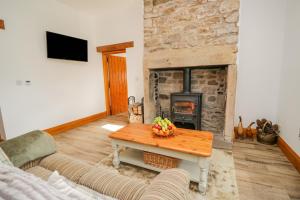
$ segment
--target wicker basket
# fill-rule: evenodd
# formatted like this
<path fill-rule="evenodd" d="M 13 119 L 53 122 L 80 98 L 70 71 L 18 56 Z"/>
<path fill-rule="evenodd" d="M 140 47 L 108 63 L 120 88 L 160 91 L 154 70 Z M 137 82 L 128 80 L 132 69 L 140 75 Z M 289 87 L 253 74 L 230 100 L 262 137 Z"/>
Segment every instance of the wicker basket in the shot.
<path fill-rule="evenodd" d="M 178 164 L 178 159 L 162 155 L 144 151 L 143 156 L 145 165 L 146 164 L 148 164 L 153 166 L 156 167 L 164 169 L 176 168 Z"/>

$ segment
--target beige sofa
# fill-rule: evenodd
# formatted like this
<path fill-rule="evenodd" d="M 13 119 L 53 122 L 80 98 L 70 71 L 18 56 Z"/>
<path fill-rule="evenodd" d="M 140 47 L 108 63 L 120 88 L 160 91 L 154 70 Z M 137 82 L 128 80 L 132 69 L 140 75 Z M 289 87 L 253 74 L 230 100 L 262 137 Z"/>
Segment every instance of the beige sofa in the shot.
<path fill-rule="evenodd" d="M 178 169 L 172 169 L 166 170 L 160 174 L 148 185 L 142 181 L 121 175 L 117 172 L 100 166 L 93 166 L 60 153 L 56 153 L 42 159 L 38 159 L 22 166 L 21 169 L 33 174 L 45 180 L 56 170 L 63 176 L 75 183 L 86 187 L 108 196 L 122 200 L 153 200 L 157 199 L 162 200 L 185 200 L 189 199 L 188 193 L 189 181 L 188 175 L 185 171 Z"/>
<path fill-rule="evenodd" d="M 16 167 L 18 167 L 45 180 L 55 171 L 77 185 L 84 187 L 105 195 L 121 200 L 189 200 L 189 182 L 190 182 L 188 173 L 180 169 L 173 169 L 165 170 L 156 177 L 153 180 L 149 185 L 140 180 L 118 174 L 120 173 L 116 170 L 110 169 L 106 166 L 96 165 L 94 166 L 60 153 L 55 153 L 49 154 L 51 148 L 44 147 L 47 145 L 55 143 L 52 137 L 42 132 L 35 132 L 33 133 L 29 133 L 15 139 L 6 141 L 0 145 L 6 152 L 10 158 L 15 163 L 19 163 L 25 159 L 30 158 L 28 162 Z M 18 145 L 24 143 L 21 147 L 25 150 L 17 150 L 11 148 L 16 144 Z M 39 156 L 46 152 L 47 156 Z M 34 146 L 39 146 L 38 151 Z M 55 151 L 55 144 L 52 149 Z M 31 157 L 34 154 L 36 158 Z M 43 149 L 47 149 L 47 151 L 43 151 Z"/>

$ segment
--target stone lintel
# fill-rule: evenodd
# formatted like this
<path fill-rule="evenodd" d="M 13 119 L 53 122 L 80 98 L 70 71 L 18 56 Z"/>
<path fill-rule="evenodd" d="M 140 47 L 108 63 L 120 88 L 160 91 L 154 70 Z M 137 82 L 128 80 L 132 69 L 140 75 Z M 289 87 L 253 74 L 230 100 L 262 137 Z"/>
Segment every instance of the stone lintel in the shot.
<path fill-rule="evenodd" d="M 194 48 L 176 49 L 172 49 L 162 50 L 150 53 L 145 53 L 144 60 L 144 69 L 170 68 L 182 67 L 203 66 L 208 66 L 225 65 L 236 64 L 236 56 L 237 50 L 236 46 L 232 46 L 228 45 L 229 46 L 210 46 L 203 48 Z"/>

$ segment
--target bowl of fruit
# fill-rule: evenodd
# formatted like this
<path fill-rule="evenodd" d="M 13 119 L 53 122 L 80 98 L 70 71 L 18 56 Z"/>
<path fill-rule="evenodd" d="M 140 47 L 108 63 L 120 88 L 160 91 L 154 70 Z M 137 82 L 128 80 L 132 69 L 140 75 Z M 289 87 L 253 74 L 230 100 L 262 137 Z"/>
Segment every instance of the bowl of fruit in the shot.
<path fill-rule="evenodd" d="M 174 124 L 169 120 L 166 118 L 156 117 L 153 122 L 152 131 L 155 135 L 162 136 L 166 137 L 169 136 L 173 135 L 176 128 Z"/>

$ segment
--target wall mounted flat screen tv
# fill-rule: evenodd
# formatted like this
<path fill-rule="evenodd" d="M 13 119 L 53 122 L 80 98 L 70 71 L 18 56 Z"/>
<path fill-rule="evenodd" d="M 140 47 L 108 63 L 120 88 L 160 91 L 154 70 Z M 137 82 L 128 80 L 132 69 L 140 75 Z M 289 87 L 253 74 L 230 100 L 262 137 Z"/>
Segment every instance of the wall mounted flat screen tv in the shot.
<path fill-rule="evenodd" d="M 83 61 L 87 62 L 88 60 L 88 42 L 89 41 L 77 38 L 46 31 L 47 45 L 47 54 L 48 58 L 60 59 L 71 60 L 79 61 Z"/>

